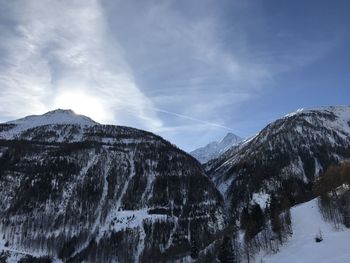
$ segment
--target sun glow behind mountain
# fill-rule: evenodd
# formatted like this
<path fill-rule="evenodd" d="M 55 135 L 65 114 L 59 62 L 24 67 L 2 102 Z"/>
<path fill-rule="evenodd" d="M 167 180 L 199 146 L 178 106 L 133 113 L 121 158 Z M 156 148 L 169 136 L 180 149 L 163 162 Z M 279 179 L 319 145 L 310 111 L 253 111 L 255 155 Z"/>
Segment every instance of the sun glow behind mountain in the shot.
<path fill-rule="evenodd" d="M 84 115 L 88 116 L 97 121 L 103 123 L 107 123 L 110 119 L 110 115 L 104 105 L 103 101 L 98 98 L 92 96 L 81 91 L 73 91 L 69 92 L 67 91 L 58 95 L 54 103 L 54 108 L 59 108 L 72 109 L 75 113 Z"/>

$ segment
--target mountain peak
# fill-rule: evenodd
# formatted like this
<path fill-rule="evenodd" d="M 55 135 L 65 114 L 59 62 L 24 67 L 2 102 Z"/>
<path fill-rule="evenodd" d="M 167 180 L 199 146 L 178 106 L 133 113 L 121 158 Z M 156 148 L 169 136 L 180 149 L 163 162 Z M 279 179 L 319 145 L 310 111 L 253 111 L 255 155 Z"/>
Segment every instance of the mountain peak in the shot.
<path fill-rule="evenodd" d="M 220 144 L 230 144 L 232 142 L 238 142 L 242 141 L 242 138 L 233 133 L 229 132 L 221 141 Z"/>
<path fill-rule="evenodd" d="M 69 109 L 62 109 L 58 108 L 58 109 L 50 111 L 42 115 L 47 115 L 60 114 L 75 115 L 77 115 L 73 110 Z"/>
<path fill-rule="evenodd" d="M 350 106 L 342 105 L 338 105 L 340 106 L 323 106 L 316 108 L 304 109 L 306 108 L 301 108 L 284 116 L 285 117 L 290 117 L 301 114 L 305 114 L 319 112 L 332 112 L 338 115 L 343 113 L 348 114 L 350 113 Z"/>
<path fill-rule="evenodd" d="M 7 122 L 2 124 L 2 129 L 0 129 L 0 138 L 4 138 L 9 139 L 14 138 L 23 132 L 33 128 L 49 125 L 78 125 L 84 127 L 92 126 L 100 124 L 90 118 L 86 116 L 77 114 L 73 111 L 69 109 L 57 109 L 48 112 L 42 115 L 32 115 L 19 119 Z"/>
<path fill-rule="evenodd" d="M 7 124 L 12 124 L 29 126 L 34 127 L 53 124 L 76 124 L 85 126 L 89 126 L 99 124 L 90 118 L 86 116 L 77 114 L 71 109 L 57 109 L 48 112 L 42 115 L 33 115 L 29 116 L 16 120 L 7 122 Z"/>
<path fill-rule="evenodd" d="M 232 133 L 228 133 L 221 141 L 216 141 L 212 142 L 205 146 L 195 150 L 191 152 L 191 155 L 195 157 L 198 160 L 203 163 L 207 162 L 212 159 L 214 159 L 226 151 L 230 148 L 238 144 L 242 141 L 242 138 Z"/>

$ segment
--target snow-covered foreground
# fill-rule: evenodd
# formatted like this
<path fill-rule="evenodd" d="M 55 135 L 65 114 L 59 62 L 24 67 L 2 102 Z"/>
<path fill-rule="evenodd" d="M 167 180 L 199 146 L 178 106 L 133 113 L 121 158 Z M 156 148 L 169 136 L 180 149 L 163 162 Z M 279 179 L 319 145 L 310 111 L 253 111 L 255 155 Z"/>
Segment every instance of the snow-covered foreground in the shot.
<path fill-rule="evenodd" d="M 349 247 L 350 241 L 350 230 L 345 228 L 341 230 L 336 230 L 332 224 L 324 221 L 318 207 L 317 198 L 306 203 L 297 206 L 291 209 L 293 229 L 293 235 L 286 244 L 282 246 L 277 254 L 272 255 L 258 256 L 256 262 L 261 262 L 270 263 L 290 263 L 304 263 L 310 263 L 314 262 L 321 263 L 326 263 L 330 262 L 335 263 L 346 263 L 350 262 L 350 251 Z M 319 243 L 315 243 L 315 236 L 321 231 L 323 237 L 323 241 Z"/>

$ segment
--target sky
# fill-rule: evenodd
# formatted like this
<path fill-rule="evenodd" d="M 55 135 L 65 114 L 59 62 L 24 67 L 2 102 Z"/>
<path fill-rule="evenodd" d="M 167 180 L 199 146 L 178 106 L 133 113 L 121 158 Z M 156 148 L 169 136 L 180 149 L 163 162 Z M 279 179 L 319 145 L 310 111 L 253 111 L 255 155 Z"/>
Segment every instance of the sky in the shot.
<path fill-rule="evenodd" d="M 183 149 L 189 151 L 221 138 L 229 131 L 243 137 L 252 136 L 270 122 L 300 108 L 311 108 L 330 105 L 349 105 L 350 91 L 350 0 L 327 1 L 321 0 L 292 1 L 268 0 L 75 0 L 0 0 L 0 122 L 6 121 L 33 114 L 41 114 L 57 108 L 72 109 L 77 113 L 86 115 L 101 123 L 131 126 L 157 133 Z"/>

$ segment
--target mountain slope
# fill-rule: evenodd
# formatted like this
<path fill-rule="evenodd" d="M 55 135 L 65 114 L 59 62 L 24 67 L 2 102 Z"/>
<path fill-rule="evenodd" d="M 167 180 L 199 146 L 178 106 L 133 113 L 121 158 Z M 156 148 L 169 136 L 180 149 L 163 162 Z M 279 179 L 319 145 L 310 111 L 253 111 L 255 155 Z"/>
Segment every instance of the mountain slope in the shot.
<path fill-rule="evenodd" d="M 224 197 L 230 220 L 237 223 L 240 228 L 238 242 L 240 243 L 241 259 L 251 261 L 255 256 L 256 262 L 260 262 L 261 256 L 264 262 L 313 262 L 321 258 L 312 254 L 318 252 L 330 261 L 334 259 L 344 263 L 348 255 L 343 244 L 337 245 L 348 237 L 348 231 L 342 232 L 331 231 L 331 226 L 323 222 L 322 216 L 314 206 L 309 206 L 307 202 L 302 210 L 292 206 L 312 200 L 317 194 L 314 190 L 315 182 L 332 165 L 338 164 L 350 159 L 350 107 L 344 106 L 338 107 L 327 107 L 310 110 L 299 110 L 280 119 L 270 124 L 255 136 L 230 149 L 216 159 L 211 161 L 204 165 L 207 172 Z M 341 199 L 337 193 L 338 207 L 325 209 L 340 209 L 338 214 L 333 214 L 341 224 L 347 224 L 348 207 L 347 198 Z M 314 227 L 319 227 L 329 235 L 329 240 L 316 245 L 314 239 L 317 233 Z M 330 252 L 334 249 L 342 255 L 326 257 L 324 251 Z M 337 242 L 331 245 L 327 242 Z M 255 254 L 260 251 L 260 257 Z M 290 207 L 292 212 L 290 218 Z"/>
<path fill-rule="evenodd" d="M 348 243 L 350 239 L 350 229 L 336 229 L 330 222 L 325 222 L 319 210 L 317 198 L 305 203 L 297 206 L 291 209 L 293 234 L 289 241 L 285 245 L 281 247 L 279 252 L 275 254 L 265 255 L 263 252 L 258 255 L 255 261 L 257 262 L 276 263 L 282 262 L 289 263 L 300 262 L 300 263 L 323 262 L 345 263 L 349 261 L 350 253 L 348 247 Z M 319 243 L 315 242 L 315 238 L 320 232 L 322 235 L 323 241 Z"/>
<path fill-rule="evenodd" d="M 192 246 L 200 250 L 209 244 L 216 234 L 225 227 L 225 222 L 222 198 L 197 161 L 158 136 L 132 128 L 97 124 L 90 119 L 61 110 L 0 125 L 0 199 L 4 201 L 0 203 L 0 234 L 8 243 L 9 248 L 34 253 L 48 254 L 61 259 L 65 262 L 108 262 L 112 261 L 127 262 L 156 262 L 190 257 Z"/>
<path fill-rule="evenodd" d="M 60 109 L 48 112 L 42 115 L 36 115 L 28 116 L 24 118 L 2 124 L 0 124 L 0 139 L 14 139 L 24 131 L 38 127 L 50 125 L 75 125 L 84 127 L 97 125 L 98 123 L 89 118 L 85 116 L 76 114 L 71 110 L 65 110 Z"/>
<path fill-rule="evenodd" d="M 224 196 L 228 205 L 234 209 L 250 202 L 254 193 L 260 195 L 280 194 L 289 199 L 290 204 L 302 202 L 311 198 L 311 187 L 313 182 L 321 172 L 326 170 L 328 166 L 350 158 L 350 107 L 342 106 L 338 107 L 327 107 L 311 110 L 305 110 L 290 114 L 270 124 L 254 137 L 231 149 L 223 154 L 217 159 L 206 164 L 206 170 Z"/>
<path fill-rule="evenodd" d="M 202 163 L 204 163 L 208 162 L 208 161 L 216 158 L 232 147 L 238 144 L 242 141 L 242 138 L 232 133 L 228 133 L 220 142 L 213 142 L 203 147 L 199 148 L 189 153 Z"/>

